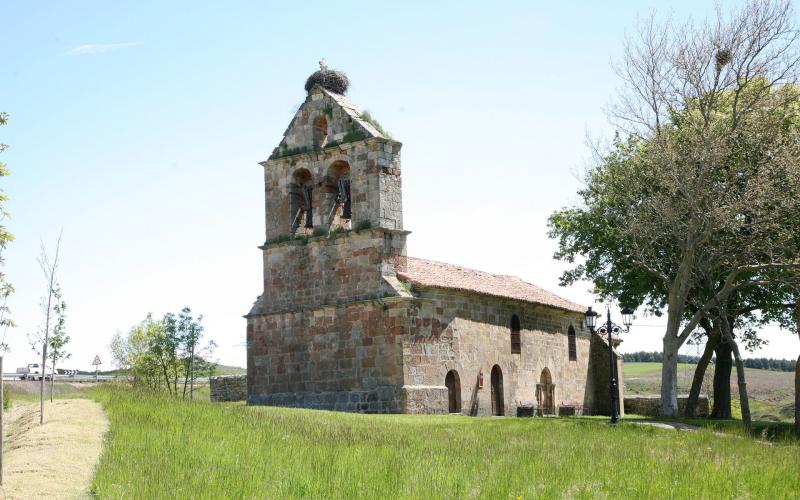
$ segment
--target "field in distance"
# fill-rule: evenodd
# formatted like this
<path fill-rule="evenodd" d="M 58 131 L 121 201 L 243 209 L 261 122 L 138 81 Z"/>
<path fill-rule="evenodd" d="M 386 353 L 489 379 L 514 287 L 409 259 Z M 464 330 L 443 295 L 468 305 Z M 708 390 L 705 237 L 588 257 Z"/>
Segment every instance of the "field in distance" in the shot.
<path fill-rule="evenodd" d="M 748 393 L 754 420 L 792 421 L 794 409 L 794 373 L 749 368 L 745 368 Z M 660 393 L 661 363 L 647 362 L 624 362 L 624 378 L 626 395 L 651 395 Z M 696 364 L 679 364 L 678 373 L 679 394 L 688 394 L 693 378 Z M 735 366 L 731 375 L 731 386 L 734 415 L 738 410 L 738 385 L 736 381 Z M 702 392 L 711 396 L 714 364 L 708 366 L 705 385 Z"/>

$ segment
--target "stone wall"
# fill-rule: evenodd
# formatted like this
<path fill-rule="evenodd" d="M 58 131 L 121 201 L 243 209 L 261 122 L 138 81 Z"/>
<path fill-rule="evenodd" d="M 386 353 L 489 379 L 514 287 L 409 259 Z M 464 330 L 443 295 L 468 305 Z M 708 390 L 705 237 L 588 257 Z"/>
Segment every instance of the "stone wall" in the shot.
<path fill-rule="evenodd" d="M 627 413 L 639 415 L 656 417 L 661 415 L 660 396 L 629 396 L 624 399 L 624 406 Z M 696 414 L 698 416 L 709 416 L 709 402 L 707 396 L 701 395 L 698 399 L 698 404 Z M 678 404 L 679 414 L 683 415 L 685 411 L 688 396 L 678 396 Z"/>
<path fill-rule="evenodd" d="M 406 311 L 409 298 L 387 298 L 292 312 L 249 317 L 247 334 L 248 352 L 248 403 L 253 404 L 267 404 L 353 411 L 400 412 L 404 398 L 400 337 L 407 333 Z"/>
<path fill-rule="evenodd" d="M 214 402 L 221 401 L 242 401 L 247 399 L 247 387 L 245 374 L 238 376 L 228 376 L 212 377 L 210 380 L 210 400 Z"/>
<path fill-rule="evenodd" d="M 392 297 L 299 311 L 250 316 L 248 320 L 248 403 L 363 412 L 448 413 L 448 390 L 444 382 L 449 370 L 456 370 L 459 385 L 461 413 L 469 415 L 492 415 L 491 371 L 496 364 L 502 372 L 502 387 L 505 415 L 515 415 L 518 403 L 535 401 L 545 368 L 549 372 L 554 389 L 553 402 L 555 411 L 564 403 L 581 407 L 584 413 L 593 413 L 598 399 L 608 398 L 605 384 L 597 384 L 598 394 L 586 383 L 593 346 L 589 332 L 583 326 L 581 314 L 527 303 L 476 294 L 435 289 L 415 290 L 416 297 Z M 513 313 L 520 318 L 521 354 L 511 354 L 510 319 Z M 577 360 L 569 360 L 567 331 L 571 324 L 576 332 Z M 484 387 L 477 387 L 481 371 L 484 376 Z"/>
<path fill-rule="evenodd" d="M 405 233 L 378 229 L 370 229 L 359 232 L 347 232 L 313 239 L 309 241 L 297 240 L 266 246 L 264 250 L 264 291 L 250 314 L 268 314 L 289 310 L 308 309 L 394 295 L 401 293 L 383 277 L 393 278 L 405 265 Z"/>
<path fill-rule="evenodd" d="M 308 183 L 313 187 L 312 206 L 314 228 L 327 231 L 328 217 L 335 202 L 336 180 L 346 170 L 351 181 L 352 227 L 368 222 L 374 227 L 402 230 L 401 168 L 400 153 L 402 143 L 368 133 L 351 110 L 347 111 L 329 94 L 318 89 L 311 93 L 295 117 L 279 147 L 267 161 L 263 161 L 266 199 L 266 242 L 273 241 L 290 233 L 291 223 L 296 215 L 291 194 L 296 187 L 297 173 L 310 176 Z M 327 122 L 328 140 L 322 145 L 313 143 L 313 124 L 318 118 Z"/>
<path fill-rule="evenodd" d="M 605 415 L 611 414 L 610 378 L 611 368 L 607 340 L 596 334 L 591 337 L 592 347 L 588 370 L 589 375 L 587 391 L 596 395 L 596 403 L 592 409 L 592 414 Z M 624 416 L 626 409 L 623 403 L 624 397 L 623 358 L 615 349 L 617 386 L 618 390 L 618 416 Z"/>
<path fill-rule="evenodd" d="M 589 331 L 584 329 L 581 314 L 527 303 L 468 293 L 434 289 L 423 289 L 408 312 L 412 335 L 403 338 L 403 375 L 406 393 L 414 404 L 405 409 L 409 412 L 440 413 L 447 411 L 447 393 L 444 387 L 446 374 L 452 369 L 457 372 L 460 385 L 462 413 L 470 415 L 490 415 L 492 410 L 491 393 L 491 371 L 496 364 L 502 371 L 504 414 L 515 415 L 518 402 L 536 400 L 536 385 L 541 382 L 542 372 L 547 369 L 555 386 L 554 401 L 556 408 L 563 402 L 575 402 L 591 411 L 596 395 L 585 391 L 590 353 Z M 512 354 L 510 342 L 510 321 L 512 314 L 517 314 L 521 323 L 521 354 Z M 569 361 L 567 332 L 570 325 L 576 330 L 577 360 Z M 483 371 L 484 387 L 479 387 L 479 375 Z M 440 396 L 438 401 L 430 395 L 434 389 Z"/>

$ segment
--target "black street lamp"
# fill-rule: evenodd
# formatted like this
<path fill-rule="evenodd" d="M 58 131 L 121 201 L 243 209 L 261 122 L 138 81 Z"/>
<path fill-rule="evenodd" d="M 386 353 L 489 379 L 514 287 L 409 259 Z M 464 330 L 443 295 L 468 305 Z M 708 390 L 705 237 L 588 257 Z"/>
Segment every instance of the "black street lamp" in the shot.
<path fill-rule="evenodd" d="M 618 421 L 618 414 L 619 396 L 616 377 L 616 366 L 613 348 L 612 334 L 627 333 L 630 329 L 632 323 L 634 311 L 625 305 L 621 311 L 624 327 L 623 328 L 611 322 L 610 310 L 607 306 L 607 320 L 605 324 L 600 326 L 596 333 L 602 335 L 607 334 L 608 338 L 610 366 L 611 416 L 611 423 L 615 425 Z M 594 333 L 597 317 L 600 315 L 589 307 L 585 314 L 586 324 L 590 331 Z"/>

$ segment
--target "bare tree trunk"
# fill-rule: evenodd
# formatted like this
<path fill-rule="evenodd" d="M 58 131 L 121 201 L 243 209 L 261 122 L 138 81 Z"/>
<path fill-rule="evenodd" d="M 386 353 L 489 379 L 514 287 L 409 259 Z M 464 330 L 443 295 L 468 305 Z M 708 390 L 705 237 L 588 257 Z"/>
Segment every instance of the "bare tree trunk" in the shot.
<path fill-rule="evenodd" d="M 49 329 L 52 291 L 53 281 L 51 277 L 50 284 L 50 288 L 48 294 L 44 341 L 43 340 L 42 353 L 42 358 L 40 382 L 40 425 L 43 425 L 44 405 L 44 398 L 46 371 L 47 350 L 47 346 L 49 339 Z M 54 278 L 54 272 L 50 275 Z"/>
<path fill-rule="evenodd" d="M 800 355 L 798 358 L 795 369 L 795 415 L 794 432 L 796 436 L 800 438 Z M 795 328 L 796 332 L 800 337 L 800 294 L 796 298 L 794 315 L 795 321 Z"/>
<path fill-rule="evenodd" d="M 40 383 L 40 425 L 43 425 L 44 407 L 44 388 L 46 373 L 47 350 L 49 339 L 49 329 L 52 307 L 52 297 L 53 295 L 61 241 L 61 233 L 57 240 L 54 258 L 52 263 L 49 262 L 44 245 L 42 243 L 42 254 L 40 258 L 40 264 L 44 272 L 48 282 L 48 290 L 46 306 L 46 316 L 44 337 L 42 349 L 42 359 Z"/>
<path fill-rule="evenodd" d="M 731 322 L 723 310 L 720 316 L 722 334 L 725 340 L 730 346 L 733 353 L 736 366 L 737 376 L 737 384 L 739 388 L 740 404 L 743 424 L 747 433 L 751 433 L 752 429 L 752 421 L 749 406 L 749 400 L 746 388 L 746 382 L 743 362 L 737 344 L 733 338 L 731 327 Z"/>
<path fill-rule="evenodd" d="M 0 487 L 3 483 L 3 463 L 4 441 L 4 418 L 5 404 L 4 383 L 2 375 L 3 371 L 3 356 L 0 354 Z"/>
<path fill-rule="evenodd" d="M 721 340 L 716 349 L 716 362 L 714 375 L 713 392 L 713 407 L 711 415 L 712 418 L 728 419 L 732 417 L 731 406 L 731 400 L 730 379 L 732 368 L 732 357 L 730 345 Z"/>
<path fill-rule="evenodd" d="M 54 379 L 56 371 L 55 365 L 55 361 L 53 364 L 53 372 L 51 376 L 50 385 L 50 399 L 51 403 L 53 402 L 54 384 Z"/>
<path fill-rule="evenodd" d="M 749 400 L 746 388 L 746 382 L 743 362 L 740 356 L 737 344 L 732 339 L 732 348 L 737 370 L 737 383 L 739 387 L 740 404 L 743 424 L 747 432 L 751 434 L 752 428 L 752 420 L 749 405 Z"/>
<path fill-rule="evenodd" d="M 795 369 L 795 412 L 794 432 L 796 436 L 800 438 L 800 355 L 798 358 Z"/>
<path fill-rule="evenodd" d="M 678 356 L 679 342 L 668 337 L 669 333 L 663 339 L 662 378 L 661 387 L 661 416 L 678 416 L 677 395 L 677 378 Z"/>
<path fill-rule="evenodd" d="M 190 359 L 190 399 L 193 399 L 194 383 L 194 355 L 195 343 L 193 340 L 190 354 L 191 358 Z"/>
<path fill-rule="evenodd" d="M 694 375 L 690 391 L 685 410 L 685 417 L 694 417 L 695 415 L 701 388 L 707 368 L 713 355 L 715 347 L 719 342 L 719 335 L 712 329 L 706 330 L 708 338 L 704 351 L 698 362 Z"/>

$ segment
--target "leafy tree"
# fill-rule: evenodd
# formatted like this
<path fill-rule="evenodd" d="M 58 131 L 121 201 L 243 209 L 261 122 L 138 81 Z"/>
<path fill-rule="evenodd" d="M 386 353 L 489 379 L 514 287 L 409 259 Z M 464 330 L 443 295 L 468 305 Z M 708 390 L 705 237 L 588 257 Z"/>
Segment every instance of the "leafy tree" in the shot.
<path fill-rule="evenodd" d="M 53 376 L 57 373 L 56 367 L 59 362 L 70 358 L 71 354 L 66 351 L 66 346 L 72 338 L 66 332 L 66 303 L 63 299 L 61 289 L 57 285 L 54 295 L 55 304 L 54 311 L 56 317 L 56 321 L 49 339 L 49 351 L 48 358 L 52 364 Z M 53 400 L 54 382 L 55 376 L 51 377 L 50 392 L 51 403 Z"/>
<path fill-rule="evenodd" d="M 574 264 L 580 255 L 585 260 L 563 275 L 564 283 L 589 278 L 601 296 L 644 305 L 653 312 L 665 309 L 667 325 L 664 337 L 661 393 L 662 415 L 677 416 L 677 353 L 704 319 L 713 319 L 720 323 L 720 335 L 735 356 L 745 423 L 750 424 L 743 367 L 730 319 L 738 306 L 737 293 L 776 286 L 800 266 L 800 250 L 797 239 L 800 208 L 799 92 L 795 86 L 798 65 L 797 38 L 791 8 L 787 2 L 751 2 L 727 19 L 721 13 L 714 22 L 697 26 L 649 23 L 642 26 L 636 39 L 627 41 L 625 58 L 619 70 L 626 88 L 610 111 L 625 137 L 618 136 L 609 151 L 597 155 L 597 165 L 587 173 L 586 186 L 580 193 L 584 206 L 563 209 L 550 218 L 551 236 L 559 239 L 560 248 L 556 256 Z"/>
<path fill-rule="evenodd" d="M 158 320 L 154 320 L 150 313 L 140 324 L 134 326 L 125 336 L 117 332 L 112 339 L 110 346 L 113 360 L 118 367 L 129 372 L 132 384 L 155 390 L 159 389 L 164 381 L 160 371 L 161 367 L 150 349 L 152 338 L 162 334 L 163 324 Z"/>
<path fill-rule="evenodd" d="M 0 307 L 0 325 L 4 330 L 4 332 L 0 348 L 3 352 L 7 352 L 7 345 L 5 341 L 5 330 L 9 327 L 15 326 L 8 316 L 10 312 L 7 306 L 7 299 L 14 290 L 12 285 L 7 281 L 5 273 L 0 270 L 0 296 L 2 299 L 2 304 Z M 3 189 L 0 189 L 0 266 L 4 265 L 4 252 L 7 246 L 14 238 L 3 223 L 9 216 L 4 206 L 8 198 Z M 0 161 L 0 177 L 8 176 L 10 172 L 5 164 Z M 4 112 L 0 112 L 0 126 L 5 126 L 8 122 L 9 115 Z M 7 149 L 8 145 L 0 143 L 0 153 Z"/>
<path fill-rule="evenodd" d="M 156 320 L 149 314 L 143 322 L 131 329 L 127 335 L 117 333 L 112 339 L 110 347 L 115 364 L 120 368 L 128 371 L 134 384 L 142 385 L 154 390 L 164 390 L 176 397 L 193 397 L 193 386 L 198 373 L 211 372 L 215 365 L 204 360 L 211 355 L 216 346 L 212 340 L 202 345 L 201 341 L 204 330 L 202 326 L 202 316 L 193 319 L 190 308 L 185 308 L 177 315 L 168 312 L 160 320 Z M 181 380 L 183 387 L 178 387 Z"/>
<path fill-rule="evenodd" d="M 0 343 L 0 372 L 2 372 L 2 362 L 4 354 L 8 352 L 8 345 L 6 341 L 7 328 L 15 326 L 9 316 L 10 312 L 7 305 L 8 298 L 14 290 L 11 284 L 7 281 L 5 273 L 0 270 L 0 297 L 2 297 L 2 304 L 0 308 L 0 328 L 4 329 Z M 4 265 L 4 252 L 6 247 L 14 238 L 3 223 L 9 215 L 4 206 L 8 198 L 4 190 L 0 188 L 0 266 Z M 3 444 L 2 436 L 4 432 L 3 421 L 3 410 L 7 407 L 8 401 L 6 395 L 6 388 L 0 375 L 0 397 L 2 401 L 0 412 L 0 485 L 2 485 L 3 472 L 2 467 Z M 9 175 L 9 170 L 4 163 L 0 161 L 0 178 Z M 0 112 L 0 126 L 7 125 L 9 116 L 6 112 Z M 0 143 L 0 154 L 9 147 L 5 144 Z"/>

